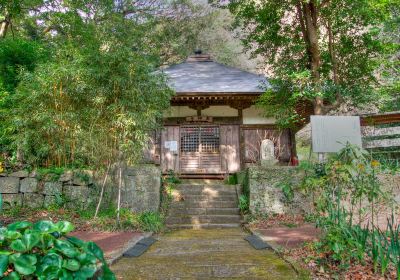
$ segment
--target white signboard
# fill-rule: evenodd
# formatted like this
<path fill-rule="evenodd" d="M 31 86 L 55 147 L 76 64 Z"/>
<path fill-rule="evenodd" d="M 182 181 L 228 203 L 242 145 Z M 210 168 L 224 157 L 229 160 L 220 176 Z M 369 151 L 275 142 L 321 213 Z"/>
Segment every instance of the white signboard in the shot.
<path fill-rule="evenodd" d="M 360 123 L 360 118 L 357 116 L 311 116 L 312 138 L 312 147 L 314 152 L 321 153 L 337 152 L 342 149 L 347 142 L 360 147 L 362 146 Z"/>
<path fill-rule="evenodd" d="M 178 146 L 177 141 L 165 141 L 164 146 L 165 148 L 170 150 L 172 152 L 176 152 L 178 150 Z"/>

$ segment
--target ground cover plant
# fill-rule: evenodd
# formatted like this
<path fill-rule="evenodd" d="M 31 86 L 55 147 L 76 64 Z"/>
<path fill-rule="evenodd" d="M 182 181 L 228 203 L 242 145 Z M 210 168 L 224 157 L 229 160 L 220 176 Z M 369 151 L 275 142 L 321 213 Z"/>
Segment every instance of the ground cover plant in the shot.
<path fill-rule="evenodd" d="M 36 209 L 28 209 L 17 207 L 7 210 L 3 210 L 0 214 L 0 219 L 3 225 L 7 225 L 20 220 L 24 220 L 32 222 L 36 222 L 43 219 L 50 220 L 56 222 L 64 220 L 72 221 L 78 231 L 121 231 L 158 232 L 164 230 L 164 216 L 157 212 L 152 212 L 134 213 L 129 209 L 121 208 L 120 225 L 118 226 L 115 219 L 117 208 L 113 206 L 101 209 L 96 218 L 94 218 L 95 208 L 91 207 L 87 209 L 70 209 L 56 205 L 53 205 L 46 208 Z"/>
<path fill-rule="evenodd" d="M 54 223 L 50 221 L 41 221 L 34 223 L 23 221 L 10 224 L 6 227 L 0 228 L 0 275 L 4 279 L 10 280 L 17 279 L 90 279 L 98 272 L 97 279 L 115 279 L 114 275 L 109 268 L 104 258 L 102 250 L 93 242 L 85 242 L 73 237 L 69 237 L 66 235 L 75 228 L 71 223 L 64 221 Z"/>
<path fill-rule="evenodd" d="M 394 208 L 392 214 L 381 217 L 377 210 L 380 203 L 391 205 L 390 193 L 383 190 L 377 178 L 377 173 L 380 165 L 378 161 L 372 159 L 369 153 L 357 147 L 347 144 L 345 148 L 336 155 L 330 158 L 326 163 L 313 165 L 306 171 L 307 175 L 303 183 L 303 190 L 313 196 L 317 215 L 316 225 L 323 230 L 323 235 L 320 241 L 314 243 L 308 247 L 309 257 L 308 262 L 312 261 L 317 267 L 332 274 L 341 274 L 345 275 L 350 271 L 354 272 L 354 266 L 362 270 L 369 271 L 376 276 L 400 279 L 400 252 L 399 248 L 400 230 L 400 224 L 399 217 Z M 382 228 L 382 222 L 378 219 L 386 219 L 386 226 Z"/>

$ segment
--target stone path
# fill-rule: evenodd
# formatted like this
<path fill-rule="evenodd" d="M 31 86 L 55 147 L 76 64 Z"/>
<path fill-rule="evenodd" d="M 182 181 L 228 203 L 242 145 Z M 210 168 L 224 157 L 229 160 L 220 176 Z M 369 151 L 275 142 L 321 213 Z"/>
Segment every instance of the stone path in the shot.
<path fill-rule="evenodd" d="M 211 229 L 202 229 L 198 230 L 188 229 L 177 230 L 157 236 L 158 241 L 144 254 L 138 258 L 123 258 L 116 262 L 111 268 L 116 274 L 118 279 L 216 279 L 220 278 L 231 279 L 272 279 L 276 280 L 285 279 L 300 279 L 292 267 L 270 250 L 255 250 L 243 239 L 247 234 L 240 227 L 235 228 Z"/>
<path fill-rule="evenodd" d="M 80 231 L 76 231 L 70 234 L 70 235 L 81 239 L 85 241 L 93 241 L 103 250 L 105 257 L 107 261 L 111 262 L 120 257 L 122 254 L 124 252 L 139 240 L 149 235 L 137 232 L 92 232 Z"/>
<path fill-rule="evenodd" d="M 263 229 L 256 229 L 252 231 L 259 236 L 265 241 L 273 246 L 278 246 L 286 248 L 295 248 L 301 246 L 304 242 L 313 241 L 317 241 L 322 231 L 311 224 L 306 224 L 296 227 L 292 228 L 284 227 L 274 227 Z"/>

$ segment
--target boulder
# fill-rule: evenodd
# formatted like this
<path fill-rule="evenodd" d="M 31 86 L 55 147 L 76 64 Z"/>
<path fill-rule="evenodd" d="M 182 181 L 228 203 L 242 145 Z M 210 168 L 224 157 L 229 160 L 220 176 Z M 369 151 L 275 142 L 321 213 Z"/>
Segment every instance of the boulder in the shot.
<path fill-rule="evenodd" d="M 38 180 L 35 178 L 29 178 L 29 177 L 21 180 L 20 185 L 20 192 L 25 193 L 34 193 L 38 191 Z"/>
<path fill-rule="evenodd" d="M 17 193 L 19 192 L 19 188 L 20 182 L 19 178 L 15 177 L 0 177 L 0 193 Z"/>
<path fill-rule="evenodd" d="M 45 182 L 44 187 L 42 193 L 46 195 L 50 195 L 52 196 L 57 195 L 61 195 L 62 193 L 62 183 L 60 182 Z"/>
<path fill-rule="evenodd" d="M 18 171 L 17 171 L 10 174 L 11 177 L 25 178 L 29 176 L 29 175 L 28 171 L 22 170 Z"/>
<path fill-rule="evenodd" d="M 56 197 L 52 195 L 45 195 L 44 200 L 44 207 L 48 207 L 55 204 L 56 202 Z"/>
<path fill-rule="evenodd" d="M 2 194 L 3 204 L 3 209 L 8 209 L 20 206 L 22 206 L 22 194 Z"/>
<path fill-rule="evenodd" d="M 44 196 L 42 194 L 30 193 L 24 193 L 23 200 L 23 206 L 29 208 L 36 209 L 34 208 L 39 208 L 43 207 L 44 200 Z"/>
<path fill-rule="evenodd" d="M 73 178 L 73 172 L 71 171 L 66 171 L 62 174 L 61 175 L 58 180 L 60 182 L 68 182 L 72 180 Z"/>

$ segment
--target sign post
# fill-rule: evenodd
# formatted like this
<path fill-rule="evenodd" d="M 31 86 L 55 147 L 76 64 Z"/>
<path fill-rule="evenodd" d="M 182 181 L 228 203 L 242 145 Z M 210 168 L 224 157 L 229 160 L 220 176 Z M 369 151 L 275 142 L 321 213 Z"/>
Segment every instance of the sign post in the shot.
<path fill-rule="evenodd" d="M 359 116 L 311 116 L 312 142 L 312 146 L 313 152 L 317 152 L 319 161 L 325 161 L 325 153 L 335 153 L 339 151 L 348 143 L 362 147 L 360 120 Z"/>

